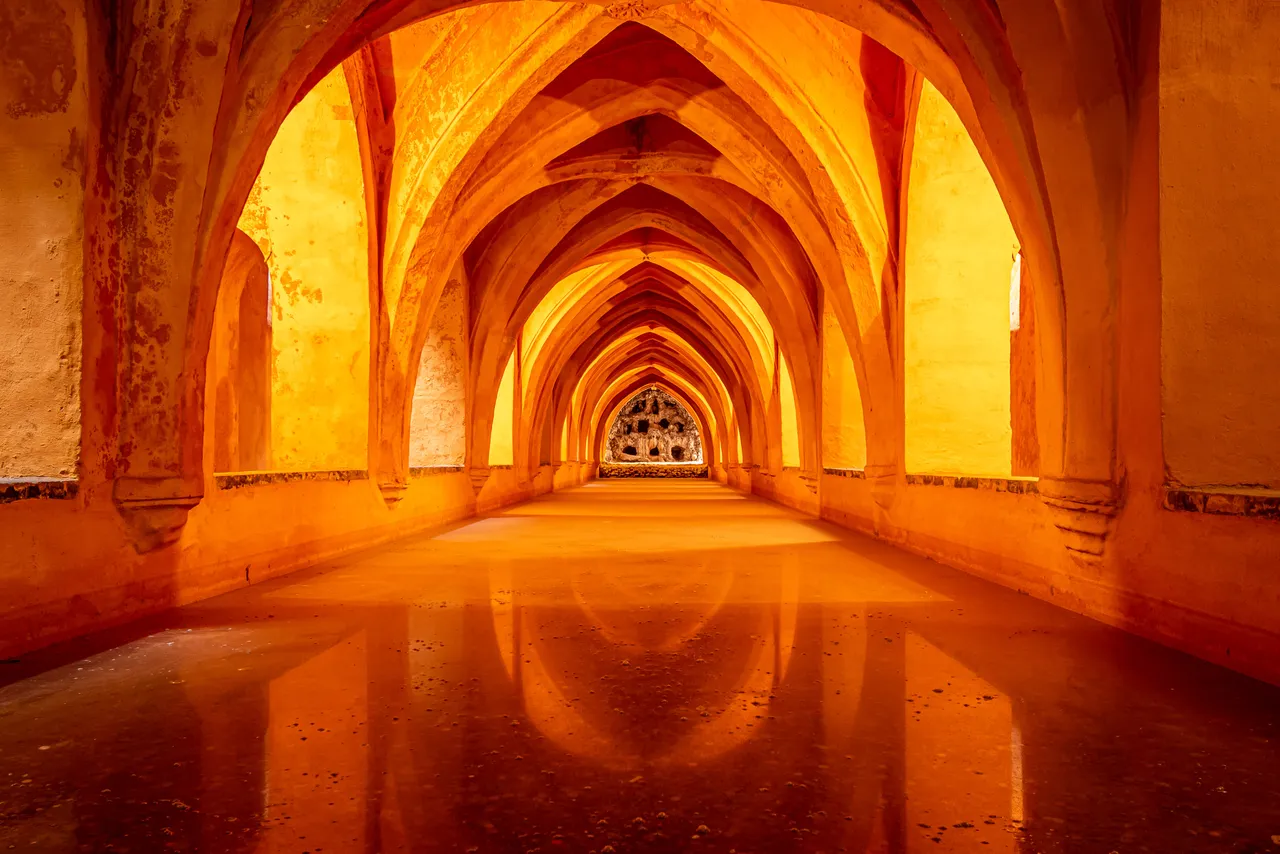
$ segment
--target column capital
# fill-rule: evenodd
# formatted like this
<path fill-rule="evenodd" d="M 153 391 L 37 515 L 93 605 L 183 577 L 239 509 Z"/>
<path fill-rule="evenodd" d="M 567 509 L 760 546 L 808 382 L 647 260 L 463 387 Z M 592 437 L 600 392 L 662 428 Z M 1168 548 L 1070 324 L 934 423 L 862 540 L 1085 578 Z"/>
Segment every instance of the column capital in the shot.
<path fill-rule="evenodd" d="M 195 480 L 177 477 L 126 477 L 116 479 L 113 486 L 113 498 L 120 514 L 125 523 L 136 551 L 144 553 L 172 544 L 179 539 L 189 513 L 203 498 L 203 484 Z"/>
<path fill-rule="evenodd" d="M 395 506 L 403 499 L 408 490 L 408 484 L 405 480 L 394 475 L 388 475 L 383 478 L 379 478 L 377 485 L 385 503 L 389 506 Z"/>
<path fill-rule="evenodd" d="M 878 507 L 885 511 L 889 510 L 895 501 L 899 492 L 900 480 L 900 471 L 896 462 L 884 463 L 875 463 L 867 462 L 864 467 L 863 473 L 864 479 L 868 482 L 873 500 Z"/>
<path fill-rule="evenodd" d="M 469 476 L 471 480 L 474 492 L 478 495 L 489 478 L 491 470 L 487 465 L 483 467 L 471 467 L 469 470 Z"/>

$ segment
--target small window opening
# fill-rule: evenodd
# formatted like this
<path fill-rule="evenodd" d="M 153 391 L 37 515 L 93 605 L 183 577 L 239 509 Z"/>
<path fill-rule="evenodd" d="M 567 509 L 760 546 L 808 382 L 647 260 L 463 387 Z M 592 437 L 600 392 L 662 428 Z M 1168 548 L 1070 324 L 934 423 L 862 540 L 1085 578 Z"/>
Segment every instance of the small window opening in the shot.
<path fill-rule="evenodd" d="M 637 448 L 633 445 L 628 445 L 623 448 L 623 454 L 633 456 L 637 455 Z"/>
<path fill-rule="evenodd" d="M 671 449 L 671 455 L 674 460 L 679 461 L 683 459 L 684 453 L 684 448 L 676 446 Z"/>
<path fill-rule="evenodd" d="M 664 418 L 659 421 L 659 424 L 663 430 L 667 430 L 670 426 L 670 422 L 668 419 Z"/>
<path fill-rule="evenodd" d="M 649 429 L 649 421 L 646 419 L 642 419 L 637 422 L 636 430 L 641 434 L 648 433 Z"/>
<path fill-rule="evenodd" d="M 654 447 L 649 450 L 649 455 L 652 457 L 656 457 L 660 455 L 660 451 L 658 447 Z"/>

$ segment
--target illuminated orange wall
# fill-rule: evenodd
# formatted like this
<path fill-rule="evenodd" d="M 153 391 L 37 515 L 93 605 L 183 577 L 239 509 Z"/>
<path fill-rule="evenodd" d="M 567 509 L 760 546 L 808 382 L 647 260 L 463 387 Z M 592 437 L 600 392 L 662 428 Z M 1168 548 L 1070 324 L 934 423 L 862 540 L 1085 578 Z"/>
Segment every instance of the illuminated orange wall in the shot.
<path fill-rule="evenodd" d="M 239 226 L 259 243 L 271 271 L 273 364 L 272 383 L 272 469 L 293 471 L 366 468 L 369 379 L 369 284 L 362 165 L 345 77 L 341 69 L 327 76 L 288 116 L 272 146 Z"/>
<path fill-rule="evenodd" d="M 237 230 L 224 268 L 209 347 L 206 406 L 206 421 L 213 426 L 208 432 L 206 452 L 215 473 L 267 470 L 272 467 L 271 443 L 272 423 L 271 413 L 273 358 L 269 267 L 259 247 L 243 232 Z"/>
<path fill-rule="evenodd" d="M 1009 374 L 1009 273 L 1018 244 L 1000 197 L 979 153 L 952 108 L 932 85 L 926 83 L 921 94 L 907 188 L 904 271 L 905 307 L 904 311 L 906 466 L 908 472 L 1007 475 L 1011 473 L 1011 438 Z"/>
<path fill-rule="evenodd" d="M 1280 214 L 1275 201 L 1280 178 L 1280 103 L 1274 83 L 1280 76 L 1280 11 L 1273 4 L 1230 0 L 1208 6 L 1185 2 L 1171 3 L 1163 16 L 1159 49 L 1161 73 L 1159 93 L 1160 254 L 1165 453 L 1172 479 L 1183 484 L 1280 487 L 1280 293 L 1274 272 L 1280 264 Z"/>
<path fill-rule="evenodd" d="M 514 435 L 516 411 L 516 373 L 517 353 L 513 352 L 507 363 L 498 390 L 493 416 L 493 423 L 489 453 L 489 465 L 512 465 L 514 461 Z"/>
<path fill-rule="evenodd" d="M 781 458 L 783 467 L 798 467 L 801 461 L 797 405 L 794 387 L 787 360 L 779 355 L 778 365 L 779 383 L 779 401 L 781 421 Z"/>
<path fill-rule="evenodd" d="M 861 398 L 854 364 L 847 343 L 834 312 L 828 306 L 823 315 L 822 458 L 824 467 L 862 469 L 866 462 L 866 440 Z"/>

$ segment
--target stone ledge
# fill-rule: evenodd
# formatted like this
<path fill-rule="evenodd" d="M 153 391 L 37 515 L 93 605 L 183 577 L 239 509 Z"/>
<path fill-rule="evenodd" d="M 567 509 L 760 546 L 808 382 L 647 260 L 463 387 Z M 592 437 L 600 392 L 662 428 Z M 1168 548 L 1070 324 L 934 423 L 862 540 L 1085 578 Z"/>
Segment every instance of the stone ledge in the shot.
<path fill-rule="evenodd" d="M 418 466 L 410 467 L 409 472 L 411 477 L 416 478 L 428 477 L 442 474 L 461 473 L 466 471 L 466 467 L 462 465 L 435 465 L 431 466 Z"/>
<path fill-rule="evenodd" d="M 1165 485 L 1163 507 L 1171 511 L 1280 520 L 1280 491 L 1261 489 L 1215 489 L 1191 488 L 1174 485 Z"/>
<path fill-rule="evenodd" d="M 866 475 L 864 469 L 840 468 L 823 468 L 823 474 L 829 476 L 857 479 L 865 479 Z"/>
<path fill-rule="evenodd" d="M 918 474 L 907 474 L 906 479 L 907 485 L 926 486 L 936 486 L 949 488 L 968 489 L 1019 494 L 1039 494 L 1038 480 L 1032 479 L 965 476 Z"/>
<path fill-rule="evenodd" d="M 305 471 L 297 472 L 275 471 L 263 471 L 220 474 L 215 476 L 215 483 L 218 490 L 227 490 L 262 485 L 309 481 L 354 482 L 368 479 L 368 472 L 364 470 L 332 470 L 328 471 Z"/>
<path fill-rule="evenodd" d="M 598 474 L 599 478 L 655 478 L 678 479 L 708 478 L 710 468 L 705 464 L 696 464 L 680 465 L 676 464 L 614 463 L 601 463 Z"/>
<path fill-rule="evenodd" d="M 43 499 L 62 500 L 75 498 L 78 493 L 78 481 L 71 479 L 65 479 L 33 477 L 31 478 L 0 478 L 0 504 L 33 499 Z"/>

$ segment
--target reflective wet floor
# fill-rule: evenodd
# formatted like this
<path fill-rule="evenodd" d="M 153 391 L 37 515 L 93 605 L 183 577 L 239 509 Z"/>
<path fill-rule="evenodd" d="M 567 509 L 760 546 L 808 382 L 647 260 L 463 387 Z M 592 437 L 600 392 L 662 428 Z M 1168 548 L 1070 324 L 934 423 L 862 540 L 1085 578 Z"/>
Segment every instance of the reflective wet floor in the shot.
<path fill-rule="evenodd" d="M 63 852 L 791 852 L 1280 852 L 1280 691 L 843 530 L 710 484 L 614 481 L 550 496 L 433 536 L 410 539 L 6 664 L 0 674 L 0 850 Z"/>

